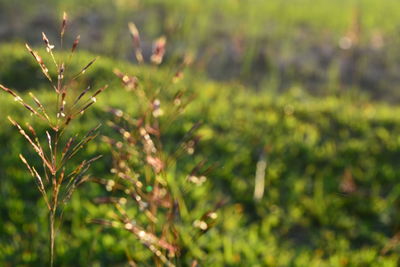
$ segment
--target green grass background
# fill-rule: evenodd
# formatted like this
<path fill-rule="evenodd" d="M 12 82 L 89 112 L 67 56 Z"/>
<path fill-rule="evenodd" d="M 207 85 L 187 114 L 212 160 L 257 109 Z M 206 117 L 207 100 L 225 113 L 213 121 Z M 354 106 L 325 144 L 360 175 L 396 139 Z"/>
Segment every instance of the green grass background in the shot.
<path fill-rule="evenodd" d="M 193 208 L 193 216 L 199 214 L 218 200 L 228 203 L 218 211 L 219 217 L 217 225 L 192 245 L 191 256 L 181 260 L 181 266 L 187 266 L 193 256 L 199 258 L 202 266 L 398 266 L 400 261 L 398 244 L 386 253 L 381 253 L 400 228 L 399 198 L 400 122 L 398 105 L 374 101 L 357 86 L 342 87 L 338 79 L 335 61 L 325 74 L 333 77 L 317 85 L 320 94 L 310 89 L 306 79 L 297 73 L 303 71 L 312 74 L 320 70 L 309 61 L 310 70 L 301 65 L 290 70 L 292 75 L 281 75 L 275 62 L 309 51 L 313 55 L 324 36 L 335 44 L 348 31 L 356 12 L 360 13 L 362 29 L 361 41 L 366 46 L 375 32 L 383 34 L 389 45 L 376 55 L 390 75 L 380 79 L 375 91 L 366 91 L 373 96 L 380 95 L 390 102 L 398 97 L 397 52 L 400 2 L 394 0 L 326 1 L 295 0 L 291 1 L 242 1 L 232 0 L 210 1 L 123 1 L 10 1 L 0 0 L 0 25 L 10 32 L 0 47 L 0 83 L 17 90 L 24 96 L 30 91 L 47 101 L 52 101 L 51 91 L 37 66 L 20 42 L 40 43 L 40 31 L 48 29 L 51 40 L 56 40 L 61 11 L 67 10 L 72 22 L 69 42 L 77 32 L 82 34 L 82 46 L 95 53 L 80 52 L 70 66 L 76 70 L 98 54 L 103 55 L 82 80 L 82 86 L 91 83 L 94 87 L 109 83 L 110 87 L 73 130 L 82 133 L 108 116 L 104 111 L 108 106 L 117 107 L 135 113 L 135 99 L 123 90 L 112 72 L 115 67 L 138 77 L 143 88 L 162 90 L 162 103 L 168 103 L 175 90 L 186 90 L 196 98 L 174 126 L 165 132 L 166 151 L 172 151 L 185 132 L 197 121 L 204 122 L 198 133 L 202 138 L 194 156 L 184 157 L 170 173 L 181 187 L 187 171 L 195 163 L 205 158 L 216 166 L 209 175 L 205 186 L 189 192 L 187 201 Z M 34 160 L 34 154 L 8 122 L 5 116 L 10 115 L 22 122 L 33 120 L 7 95 L 3 92 L 0 96 L 0 177 L 0 266 L 41 266 L 47 264 L 47 220 L 43 202 L 18 156 L 21 151 Z M 133 237 L 122 231 L 104 228 L 89 223 L 90 218 L 105 217 L 109 208 L 93 203 L 94 198 L 108 193 L 100 186 L 89 182 L 77 191 L 67 208 L 57 245 L 59 266 L 126 266 L 125 249 L 143 266 L 151 266 L 150 254 Z M 150 46 L 150 40 L 164 33 L 168 38 L 167 62 L 160 69 L 132 64 L 132 53 L 126 27 L 127 21 L 134 21 L 140 27 L 145 45 Z M 99 139 L 89 145 L 82 158 L 102 153 L 106 157 L 93 165 L 92 174 L 104 178 L 109 177 L 110 160 L 107 147 Z M 216 57 L 235 38 L 245 41 L 245 51 L 239 61 L 230 64 L 239 67 L 232 73 L 224 73 L 225 59 Z M 266 187 L 263 199 L 257 203 L 253 201 L 254 179 L 257 162 L 263 148 L 267 151 Z M 199 59 L 180 84 L 169 87 L 169 81 L 176 70 L 179 57 L 187 51 L 197 54 Z M 259 52 L 264 50 L 264 42 L 272 43 L 279 53 L 268 72 L 257 73 Z M 344 177 L 350 173 L 358 190 L 346 194 L 341 188 Z M 380 68 L 379 61 L 367 57 L 359 66 Z M 219 82 L 209 78 L 215 68 L 226 78 Z M 291 84 L 278 95 L 278 83 L 286 78 Z M 103 134 L 112 134 L 105 124 L 101 129 Z M 255 86 L 250 81 L 260 76 L 260 81 Z M 309 33 L 302 39 L 297 39 L 305 30 Z M 182 225 L 183 233 L 190 231 L 187 226 Z M 16 40 L 20 43 L 4 44 Z"/>
<path fill-rule="evenodd" d="M 197 97 L 176 124 L 165 133 L 166 149 L 172 149 L 179 138 L 196 120 L 205 123 L 199 132 L 202 140 L 195 156 L 184 159 L 177 164 L 176 179 L 183 182 L 185 168 L 197 160 L 205 159 L 218 165 L 209 176 L 206 187 L 189 195 L 188 201 L 193 204 L 193 212 L 197 213 L 205 208 L 197 205 L 223 199 L 228 203 L 219 210 L 219 223 L 198 241 L 199 251 L 192 252 L 207 266 L 396 266 L 399 260 L 398 247 L 384 255 L 380 252 L 399 228 L 399 174 L 398 161 L 400 154 L 400 120 L 397 107 L 373 103 L 351 95 L 318 99 L 299 91 L 293 91 L 281 97 L 274 97 L 266 93 L 256 93 L 235 84 L 216 83 L 189 72 L 176 89 L 165 89 L 165 81 L 174 74 L 172 68 L 156 70 L 145 66 L 140 67 L 102 57 L 82 81 L 83 85 L 93 81 L 95 86 L 106 82 L 112 85 L 74 130 L 82 132 L 106 116 L 103 109 L 109 106 L 135 111 L 135 101 L 122 101 L 131 97 L 124 91 L 112 73 L 112 68 L 117 67 L 138 76 L 144 88 L 161 88 L 166 101 L 173 90 L 186 88 Z M 46 260 L 47 247 L 46 242 L 47 225 L 44 206 L 34 185 L 17 156 L 21 151 L 34 158 L 22 139 L 5 119 L 7 113 L 22 121 L 33 119 L 23 116 L 24 112 L 4 93 L 1 98 L 0 112 L 4 115 L 1 125 L 1 215 L 0 261 L 6 266 L 42 265 Z M 128 247 L 136 258 L 145 264 L 149 253 L 133 238 L 121 231 L 107 229 L 88 223 L 89 219 L 104 216 L 108 207 L 95 205 L 92 199 L 107 193 L 99 185 L 88 183 L 78 190 L 68 207 L 57 243 L 60 256 L 57 261 L 63 266 L 125 266 L 124 250 Z M 0 56 L 6 59 L 0 67 L 1 79 L 26 94 L 22 89 L 26 85 L 40 97 L 51 102 L 51 92 L 44 80 L 36 79 L 39 74 L 34 62 L 21 46 L 13 44 L 0 47 Z M 261 150 L 267 146 L 266 194 L 258 204 L 253 201 L 255 167 Z M 94 175 L 107 178 L 109 165 L 106 146 L 98 140 L 89 146 L 83 157 L 103 153 L 107 156 L 95 164 L 91 170 Z M 346 172 L 350 172 L 358 189 L 353 193 L 343 193 L 340 184 Z M 76 70 L 81 62 L 88 62 L 94 55 L 81 52 L 72 66 Z M 102 133 L 110 133 L 106 126 L 102 126 Z M 183 259 L 183 266 L 190 260 Z"/>

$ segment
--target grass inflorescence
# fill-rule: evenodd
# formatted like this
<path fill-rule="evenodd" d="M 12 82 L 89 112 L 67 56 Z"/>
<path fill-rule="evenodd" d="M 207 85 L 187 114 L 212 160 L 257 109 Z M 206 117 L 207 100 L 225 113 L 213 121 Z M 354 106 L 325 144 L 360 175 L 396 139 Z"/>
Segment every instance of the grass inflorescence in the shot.
<path fill-rule="evenodd" d="M 37 187 L 43 198 L 48 210 L 49 220 L 49 234 L 50 266 L 53 266 L 56 254 L 55 245 L 57 225 L 61 223 L 64 207 L 77 187 L 88 180 L 87 172 L 91 164 L 102 156 L 97 156 L 83 161 L 75 167 L 70 163 L 71 159 L 89 142 L 97 136 L 98 125 L 90 131 L 81 139 L 77 135 L 67 136 L 67 130 L 74 120 L 83 115 L 86 110 L 96 102 L 96 97 L 107 88 L 107 85 L 98 89 L 88 97 L 90 87 L 82 90 L 78 96 L 74 96 L 76 93 L 72 86 L 79 86 L 78 78 L 95 62 L 96 58 L 91 61 L 78 72 L 70 77 L 66 78 L 69 63 L 79 43 L 79 36 L 75 39 L 67 59 L 58 59 L 53 52 L 55 45 L 51 44 L 45 33 L 41 34 L 46 49 L 56 70 L 56 77 L 52 77 L 48 68 L 41 56 L 26 43 L 26 48 L 38 64 L 43 74 L 48 81 L 54 93 L 54 100 L 46 106 L 31 91 L 30 95 L 32 104 L 22 98 L 13 90 L 2 85 L 0 87 L 2 89 L 13 97 L 15 101 L 22 105 L 33 117 L 46 124 L 46 130 L 44 136 L 40 136 L 35 130 L 35 125 L 26 123 L 27 130 L 11 117 L 8 118 L 30 145 L 40 159 L 42 166 L 33 166 L 27 158 L 20 153 L 19 157 L 35 180 Z M 60 34 L 60 46 L 62 49 L 67 23 L 67 16 L 64 12 Z"/>

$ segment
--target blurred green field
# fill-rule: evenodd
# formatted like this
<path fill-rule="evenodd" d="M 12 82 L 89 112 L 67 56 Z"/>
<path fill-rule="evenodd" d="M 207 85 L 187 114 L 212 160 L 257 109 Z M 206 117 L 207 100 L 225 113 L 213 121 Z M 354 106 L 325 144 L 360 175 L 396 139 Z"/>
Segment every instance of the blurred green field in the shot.
<path fill-rule="evenodd" d="M 400 151 L 400 126 L 399 107 L 369 101 L 358 93 L 350 92 L 323 98 L 313 97 L 298 88 L 278 97 L 262 90 L 258 92 L 234 83 L 220 83 L 211 81 L 197 72 L 188 71 L 182 81 L 172 87 L 166 87 L 166 83 L 176 72 L 172 64 L 158 70 L 148 66 L 136 66 L 124 61 L 115 61 L 103 55 L 81 82 L 99 86 L 107 82 L 111 86 L 74 130 L 82 133 L 107 116 L 104 109 L 110 106 L 135 112 L 135 99 L 122 89 L 112 70 L 116 67 L 138 77 L 141 84 L 150 90 L 160 89 L 162 93 L 161 104 L 166 102 L 176 90 L 184 89 L 197 97 L 174 126 L 165 129 L 166 151 L 174 151 L 175 146 L 185 132 L 197 121 L 204 122 L 198 133 L 201 139 L 195 154 L 179 161 L 171 174 L 180 183 L 184 181 L 184 174 L 194 162 L 204 159 L 215 165 L 208 177 L 207 184 L 187 196 L 194 213 L 205 209 L 198 204 L 211 204 L 223 199 L 226 203 L 219 211 L 218 224 L 194 244 L 192 254 L 199 258 L 201 266 L 398 266 L 400 248 L 393 238 L 399 230 L 400 219 L 399 206 L 400 188 L 398 183 Z M 43 266 L 47 260 L 47 236 L 46 211 L 35 186 L 17 156 L 22 151 L 33 158 L 22 139 L 5 119 L 8 113 L 22 122 L 30 120 L 7 94 L 0 95 L 1 130 L 0 167 L 0 262 L 2 266 Z M 90 219 L 105 216 L 108 208 L 94 204 L 94 198 L 108 194 L 101 186 L 89 182 L 77 191 L 68 207 L 57 243 L 59 256 L 57 263 L 61 266 L 126 266 L 125 248 L 129 249 L 141 266 L 151 266 L 149 253 L 133 238 L 118 230 L 108 229 L 88 223 Z M 36 64 L 21 44 L 9 44 L 0 46 L 0 82 L 26 95 L 33 90 L 38 97 L 51 101 L 49 89 Z M 82 157 L 102 153 L 106 157 L 93 165 L 92 175 L 105 178 L 109 177 L 110 160 L 107 147 L 99 139 L 90 145 Z M 253 200 L 254 180 L 257 163 L 264 151 L 267 163 L 265 193 L 260 203 Z M 72 71 L 96 56 L 81 51 L 71 67 Z M 179 265 L 188 266 L 191 258 L 183 258 Z M 103 134 L 113 134 L 105 124 L 101 130 Z M 162 126 L 168 123 L 162 120 Z"/>
<path fill-rule="evenodd" d="M 75 34 L 82 34 L 81 44 L 85 49 L 120 59 L 128 59 L 134 61 L 130 38 L 126 26 L 129 21 L 135 22 L 141 31 L 144 51 L 148 56 L 151 52 L 151 40 L 162 35 L 166 36 L 168 41 L 167 62 L 177 62 L 183 53 L 189 52 L 196 56 L 195 68 L 213 79 L 239 82 L 257 89 L 278 93 L 286 92 L 297 86 L 314 95 L 327 96 L 338 91 L 361 90 L 375 99 L 396 102 L 400 100 L 399 87 L 400 73 L 399 47 L 400 43 L 399 34 L 400 20 L 397 15 L 400 10 L 400 3 L 395 0 L 380 1 L 376 0 L 332 0 L 322 1 L 300 0 L 242 1 L 236 0 L 206 1 L 194 0 L 189 1 L 179 0 L 168 1 L 156 0 L 121 0 L 115 1 L 101 0 L 80 2 L 76 0 L 43 0 L 34 2 L 26 0 L 17 1 L 0 0 L 0 41 L 28 41 L 33 44 L 41 43 L 40 34 L 44 30 L 52 40 L 56 40 L 59 29 L 58 22 L 63 10 L 68 12 L 72 22 L 72 35 L 68 36 L 72 42 Z"/>
<path fill-rule="evenodd" d="M 185 196 L 190 212 L 177 223 L 187 250 L 176 266 L 190 266 L 192 258 L 197 258 L 201 266 L 400 266 L 400 260 L 400 115 L 400 37 L 400 2 L 396 0 L 288 0 L 201 0 L 92 0 L 88 1 L 66 0 L 0 0 L 0 83 L 14 89 L 27 99 L 30 90 L 47 103 L 54 101 L 51 90 L 37 65 L 22 44 L 42 45 L 41 32 L 45 32 L 57 47 L 61 13 L 66 10 L 70 22 L 66 42 L 70 44 L 79 33 L 84 52 L 78 52 L 70 68 L 76 71 L 96 56 L 101 56 L 81 80 L 82 88 L 91 83 L 93 88 L 107 84 L 111 85 L 72 130 L 82 134 L 101 121 L 101 134 L 114 136 L 113 130 L 103 122 L 111 118 L 105 110 L 111 107 L 137 114 L 138 100 L 124 90 L 113 72 L 114 67 L 138 77 L 141 86 L 152 93 L 160 89 L 162 107 L 167 111 L 175 93 L 181 90 L 194 100 L 170 128 L 168 118 L 161 117 L 165 154 L 173 153 L 186 132 L 197 122 L 203 123 L 196 136 L 201 139 L 195 152 L 173 163 L 168 175 Z M 33 121 L 10 96 L 0 91 L 0 266 L 44 266 L 48 263 L 47 218 L 44 203 L 18 156 L 22 152 L 36 164 L 34 154 L 6 118 L 8 114 L 22 123 Z M 151 253 L 132 236 L 121 230 L 107 228 L 90 223 L 91 219 L 108 217 L 111 209 L 96 203 L 96 197 L 111 195 L 97 183 L 86 183 L 76 192 L 68 206 L 57 242 L 58 256 L 56 266 L 127 266 L 127 250 L 140 266 L 152 266 Z M 163 35 L 167 38 L 166 57 L 160 68 L 136 64 L 127 25 L 131 21 L 137 25 L 141 34 L 144 57 L 149 58 L 152 48 L 152 40 Z M 101 153 L 105 156 L 91 167 L 92 176 L 110 179 L 111 158 L 109 148 L 98 137 L 75 162 Z M 192 221 L 220 201 L 225 203 L 218 211 L 217 224 L 195 242 L 190 241 Z M 212 166 L 205 185 L 189 190 L 185 178 L 193 165 L 205 159 Z M 256 166 L 265 159 L 267 166 L 265 173 L 265 190 L 261 201 L 254 200 Z M 179 83 L 170 85 L 184 55 L 192 55 L 196 60 Z M 37 132 L 43 134 L 46 129 L 41 125 Z"/>

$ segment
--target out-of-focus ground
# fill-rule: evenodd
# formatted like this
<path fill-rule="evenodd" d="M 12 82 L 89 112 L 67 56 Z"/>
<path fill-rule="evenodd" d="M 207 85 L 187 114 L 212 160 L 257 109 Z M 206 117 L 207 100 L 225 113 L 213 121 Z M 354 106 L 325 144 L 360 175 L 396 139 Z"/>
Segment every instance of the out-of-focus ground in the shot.
<path fill-rule="evenodd" d="M 37 49 L 46 62 L 52 62 L 43 48 L 41 32 L 45 31 L 58 54 L 60 21 L 64 10 L 68 13 L 69 21 L 64 50 L 69 50 L 76 35 L 81 34 L 80 50 L 72 61 L 69 70 L 77 71 L 95 57 L 101 56 L 80 79 L 75 89 L 99 88 L 106 83 L 110 86 L 72 130 L 81 134 L 102 121 L 101 134 L 113 136 L 117 135 L 107 123 L 109 107 L 118 108 L 137 116 L 137 99 L 123 89 L 112 71 L 116 68 L 138 78 L 140 88 L 151 92 L 160 91 L 161 108 L 169 111 L 176 107 L 170 101 L 176 92 L 186 91 L 193 101 L 172 127 L 162 128 L 170 122 L 168 117 L 159 117 L 166 156 L 174 153 L 189 129 L 197 122 L 203 122 L 195 136 L 194 153 L 172 162 L 167 173 L 187 195 L 185 200 L 191 208 L 188 217 L 193 218 L 217 203 L 225 203 L 217 212 L 217 224 L 194 242 L 186 242 L 179 264 L 189 267 L 194 258 L 204 266 L 399 266 L 400 256 L 400 168 L 400 109 L 398 105 L 400 98 L 400 2 L 396 0 L 319 0 L 217 0 L 84 0 L 0 0 L 0 83 L 13 89 L 27 100 L 29 90 L 48 103 L 54 100 L 53 91 L 23 44 L 27 42 Z M 47 224 L 45 204 L 17 155 L 22 152 L 33 165 L 41 166 L 32 150 L 5 117 L 10 115 L 20 122 L 35 122 L 7 93 L 0 94 L 0 154 L 0 266 L 42 266 L 47 264 Z M 104 228 L 90 223 L 90 219 L 103 218 L 113 212 L 108 207 L 95 203 L 94 199 L 113 193 L 94 183 L 86 183 L 76 191 L 67 207 L 57 243 L 57 264 L 64 266 L 127 266 L 127 253 L 141 266 L 152 266 L 152 253 L 133 236 L 117 229 Z M 150 57 L 153 39 L 164 35 L 167 39 L 167 54 L 160 68 L 136 62 L 127 25 L 133 21 L 140 30 L 144 57 Z M 96 177 L 110 179 L 111 158 L 109 148 L 97 137 L 75 162 L 103 154 L 89 171 Z M 203 185 L 195 188 L 188 184 L 187 175 L 196 163 L 205 161 L 211 166 Z M 176 225 L 184 234 L 176 239 L 183 242 L 194 233 L 192 220 L 185 224 L 177 217 Z M 185 56 L 195 59 L 178 83 L 171 83 Z M 38 124 L 38 136 L 45 136 L 45 128 Z M 141 215 L 131 210 L 133 217 Z"/>

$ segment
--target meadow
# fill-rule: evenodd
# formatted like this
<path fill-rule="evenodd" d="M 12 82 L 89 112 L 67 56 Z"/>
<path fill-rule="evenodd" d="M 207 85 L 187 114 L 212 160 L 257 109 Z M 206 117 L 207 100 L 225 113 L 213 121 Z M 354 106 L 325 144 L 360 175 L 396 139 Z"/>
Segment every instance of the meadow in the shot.
<path fill-rule="evenodd" d="M 89 168 L 90 179 L 75 191 L 66 206 L 61 225 L 57 230 L 55 266 L 150 266 L 166 264 L 148 244 L 126 228 L 104 223 L 106 218 L 116 219 L 119 205 L 138 223 L 146 222 L 144 210 L 120 201 L 114 207 L 103 203 L 115 198 L 132 200 L 113 189 L 115 156 L 104 136 L 123 141 L 125 136 L 115 124 L 120 110 L 138 119 L 147 107 L 141 96 L 146 95 L 164 111 L 156 118 L 163 135 L 150 134 L 162 152 L 159 157 L 166 162 L 162 175 L 179 207 L 179 212 L 160 201 L 159 213 L 172 210 L 158 219 L 177 228 L 165 240 L 177 240 L 180 250 L 176 258 L 167 253 L 170 248 L 159 245 L 162 252 L 175 266 L 398 266 L 400 259 L 399 235 L 400 117 L 396 52 L 399 2 L 388 0 L 383 5 L 376 1 L 317 1 L 295 0 L 290 5 L 279 1 L 137 1 L 89 1 L 82 3 L 70 1 L 44 1 L 36 6 L 49 5 L 49 11 L 38 20 L 39 8 L 28 8 L 25 2 L 0 1 L 0 12 L 16 12 L 21 20 L 8 23 L 10 35 L 5 34 L 0 45 L 0 83 L 12 89 L 25 100 L 31 91 L 46 104 L 53 105 L 54 91 L 21 41 L 39 44 L 41 30 L 48 30 L 50 40 L 57 40 L 61 10 L 67 10 L 71 16 L 71 34 L 66 36 L 66 42 L 72 43 L 77 32 L 81 34 L 81 51 L 77 51 L 68 68 L 73 73 L 101 55 L 74 87 L 75 95 L 89 85 L 97 89 L 108 83 L 107 88 L 81 118 L 77 118 L 69 131 L 82 136 L 100 122 L 99 135 L 71 160 L 72 165 L 102 154 Z M 0 97 L 0 141 L 0 262 L 2 266 L 44 266 L 48 264 L 48 221 L 45 203 L 19 156 L 21 152 L 33 165 L 40 166 L 41 160 L 6 119 L 9 114 L 25 128 L 25 122 L 36 125 L 37 136 L 45 136 L 48 127 L 31 116 L 3 90 Z M 162 35 L 167 36 L 167 53 L 160 67 L 149 64 L 136 64 L 127 24 L 132 19 L 142 33 L 143 56 L 151 56 L 152 40 Z M 143 162 L 134 160 L 130 163 L 143 176 L 157 175 L 157 161 Z M 115 68 L 138 79 L 137 96 L 124 89 L 124 80 L 115 75 Z M 344 36 L 357 43 L 355 47 L 342 49 L 340 42 Z M 181 63 L 186 54 L 194 57 L 193 65 L 183 70 Z M 47 64 L 52 60 L 46 49 L 34 46 Z M 322 70 L 318 65 L 329 48 L 334 49 Z M 345 61 L 359 52 L 355 72 L 348 68 L 355 60 Z M 374 47 L 377 34 L 385 41 L 383 47 Z M 55 55 L 68 58 L 66 50 Z M 176 116 L 175 107 L 185 103 Z M 216 221 L 207 221 L 205 230 L 201 223 L 210 218 Z M 146 231 L 157 227 L 150 223 Z M 50 75 L 56 77 L 57 73 L 50 69 Z M 154 231 L 163 235 L 164 228 Z M 142 155 L 134 148 L 134 155 Z"/>

